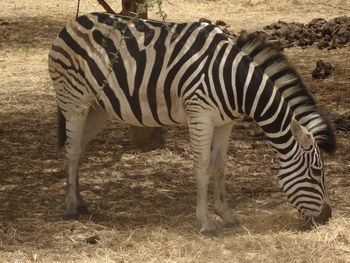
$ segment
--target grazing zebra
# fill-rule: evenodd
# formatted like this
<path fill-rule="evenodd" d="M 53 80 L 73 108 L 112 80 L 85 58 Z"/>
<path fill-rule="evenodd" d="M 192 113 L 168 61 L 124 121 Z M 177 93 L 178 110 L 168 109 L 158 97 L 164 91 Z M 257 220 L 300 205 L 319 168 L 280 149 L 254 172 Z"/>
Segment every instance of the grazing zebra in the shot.
<path fill-rule="evenodd" d="M 81 16 L 61 30 L 53 44 L 49 56 L 49 70 L 56 92 L 59 111 L 59 142 L 61 146 L 67 141 L 68 175 L 65 218 L 74 219 L 87 210 L 79 193 L 78 169 L 80 156 L 90 141 L 104 125 L 108 115 L 122 122 L 137 126 L 156 127 L 183 124 L 188 125 L 198 187 L 196 214 L 201 224 L 201 232 L 207 234 L 216 231 L 208 213 L 207 192 L 210 174 L 214 176 L 214 208 L 227 227 L 237 225 L 238 221 L 231 212 L 225 199 L 224 173 L 228 143 L 233 122 L 236 117 L 245 114 L 254 119 L 264 131 L 270 143 L 276 152 L 280 163 L 279 182 L 288 199 L 303 216 L 318 224 L 325 224 L 332 215 L 324 179 L 323 164 L 319 148 L 332 153 L 335 149 L 335 137 L 327 119 L 322 115 L 308 89 L 299 76 L 280 52 L 257 36 L 245 35 L 233 39 L 217 27 L 206 22 L 184 23 L 165 23 L 148 20 L 133 20 L 129 17 L 104 13 L 93 13 Z"/>

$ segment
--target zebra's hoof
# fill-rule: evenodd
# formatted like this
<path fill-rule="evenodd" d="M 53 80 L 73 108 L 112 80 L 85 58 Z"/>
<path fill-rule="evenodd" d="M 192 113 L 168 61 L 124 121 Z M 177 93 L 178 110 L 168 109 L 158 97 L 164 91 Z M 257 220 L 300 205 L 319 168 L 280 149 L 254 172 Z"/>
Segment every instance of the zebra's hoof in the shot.
<path fill-rule="evenodd" d="M 237 222 L 233 222 L 225 223 L 224 226 L 226 228 L 232 228 L 237 227 L 241 224 L 240 223 L 238 220 Z"/>
<path fill-rule="evenodd" d="M 63 217 L 65 221 L 71 221 L 78 220 L 79 218 L 79 214 L 73 213 L 68 213 L 63 215 L 65 216 Z"/>
<path fill-rule="evenodd" d="M 88 206 L 83 205 L 81 206 L 79 206 L 78 209 L 78 218 L 79 216 L 80 215 L 86 215 L 90 214 L 90 212 L 87 207 Z"/>
<path fill-rule="evenodd" d="M 224 222 L 224 227 L 227 228 L 231 228 L 238 227 L 240 225 L 240 221 L 235 217 L 233 217 L 230 221 L 226 222 Z"/>
<path fill-rule="evenodd" d="M 215 237 L 217 236 L 217 232 L 214 230 L 202 230 L 201 229 L 200 234 L 205 236 L 208 237 Z"/>

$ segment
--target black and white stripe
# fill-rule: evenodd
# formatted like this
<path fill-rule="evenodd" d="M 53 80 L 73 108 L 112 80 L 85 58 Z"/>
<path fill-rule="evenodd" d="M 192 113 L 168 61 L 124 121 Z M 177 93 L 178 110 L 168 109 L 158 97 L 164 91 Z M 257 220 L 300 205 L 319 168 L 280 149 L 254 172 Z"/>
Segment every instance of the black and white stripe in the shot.
<path fill-rule="evenodd" d="M 279 175 L 281 187 L 295 207 L 304 215 L 317 219 L 329 205 L 323 174 L 323 166 L 318 146 L 330 153 L 335 150 L 335 139 L 328 121 L 320 112 L 307 87 L 282 54 L 255 35 L 242 35 L 235 40 L 215 26 L 208 23 L 165 23 L 148 20 L 133 20 L 129 17 L 100 13 L 93 13 L 80 17 L 66 26 L 54 41 L 49 57 L 49 69 L 56 91 L 61 120 L 68 143 L 69 174 L 66 217 L 75 217 L 83 205 L 76 182 L 79 157 L 86 145 L 103 125 L 107 114 L 122 122 L 138 126 L 156 127 L 168 125 L 188 124 L 194 156 L 198 186 L 198 196 L 197 215 L 202 224 L 202 232 L 211 232 L 214 228 L 207 212 L 207 187 L 209 175 L 213 173 L 215 181 L 215 209 L 228 225 L 238 223 L 229 211 L 225 200 L 224 173 L 227 145 L 233 119 L 242 114 L 250 115 L 261 126 L 279 157 L 281 169 Z"/>

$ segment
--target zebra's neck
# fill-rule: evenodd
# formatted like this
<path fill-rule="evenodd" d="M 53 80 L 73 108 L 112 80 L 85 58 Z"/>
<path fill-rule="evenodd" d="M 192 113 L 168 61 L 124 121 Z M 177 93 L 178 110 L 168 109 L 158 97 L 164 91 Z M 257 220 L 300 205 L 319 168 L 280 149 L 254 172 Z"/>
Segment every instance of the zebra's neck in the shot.
<path fill-rule="evenodd" d="M 320 147 L 331 152 L 335 146 L 335 142 L 334 135 L 328 121 L 321 113 L 315 101 L 308 88 L 303 82 L 301 78 L 290 65 L 285 57 L 273 47 L 262 40 L 253 36 L 251 38 L 243 36 L 239 38 L 234 45 L 228 45 L 229 52 L 222 46 L 217 53 L 228 54 L 227 56 L 223 56 L 224 62 L 219 63 L 217 72 L 222 72 L 221 77 L 216 77 L 218 83 L 224 86 L 225 95 L 222 95 L 224 103 L 223 108 L 227 107 L 226 113 L 230 117 L 230 113 L 238 113 L 247 115 L 254 119 L 264 131 L 271 144 L 276 150 L 280 159 L 290 159 L 290 153 L 297 143 L 292 135 L 290 131 L 290 123 L 292 119 L 295 119 L 310 132 L 312 133 Z M 217 55 L 217 61 L 221 61 L 221 57 Z M 213 79 L 217 75 L 212 71 Z"/>

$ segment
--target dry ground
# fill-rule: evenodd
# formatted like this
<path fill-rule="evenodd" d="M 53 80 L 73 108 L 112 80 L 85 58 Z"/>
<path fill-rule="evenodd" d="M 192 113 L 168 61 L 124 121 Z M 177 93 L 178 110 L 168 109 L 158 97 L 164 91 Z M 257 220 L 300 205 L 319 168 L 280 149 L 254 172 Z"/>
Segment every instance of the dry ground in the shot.
<path fill-rule="evenodd" d="M 250 123 L 238 121 L 232 134 L 227 173 L 229 203 L 241 221 L 241 226 L 233 229 L 223 229 L 218 218 L 219 237 L 207 238 L 197 234 L 199 227 L 194 215 L 196 196 L 191 157 L 186 128 L 170 128 L 166 149 L 138 154 L 129 147 L 127 127 L 112 122 L 91 145 L 81 169 L 83 195 L 87 201 L 92 214 L 76 222 L 66 222 L 61 219 L 64 202 L 64 153 L 56 148 L 56 122 L 54 93 L 47 72 L 47 56 L 50 44 L 61 27 L 75 16 L 76 1 L 32 0 L 17 0 L 0 2 L 0 253 L 0 262 L 251 262 L 350 262 L 350 182 L 348 177 L 350 169 L 349 157 L 350 99 L 350 47 L 330 51 L 313 48 L 291 48 L 284 51 L 310 85 L 322 107 L 326 109 L 336 124 L 339 149 L 335 156 L 324 156 L 334 216 L 328 225 L 306 232 L 300 230 L 300 218 L 281 193 L 276 181 L 277 167 L 273 153 L 264 138 L 253 135 Z M 280 19 L 288 21 L 306 22 L 318 17 L 329 19 L 343 15 L 350 15 L 350 1 L 300 1 L 249 0 L 239 1 L 219 0 L 215 1 L 169 0 L 163 4 L 169 20 L 191 21 L 206 17 L 214 21 L 218 19 L 225 20 L 236 33 L 242 29 L 255 30 Z M 318 58 L 329 62 L 336 68 L 331 78 L 317 81 L 311 79 L 311 73 Z M 81 0 L 81 13 L 103 9 L 93 0 Z M 88 244 L 85 239 L 94 236 L 100 239 L 96 244 Z M 151 18 L 157 18 L 156 10 L 151 10 Z M 120 6 L 113 5 L 114 10 L 120 10 Z"/>

